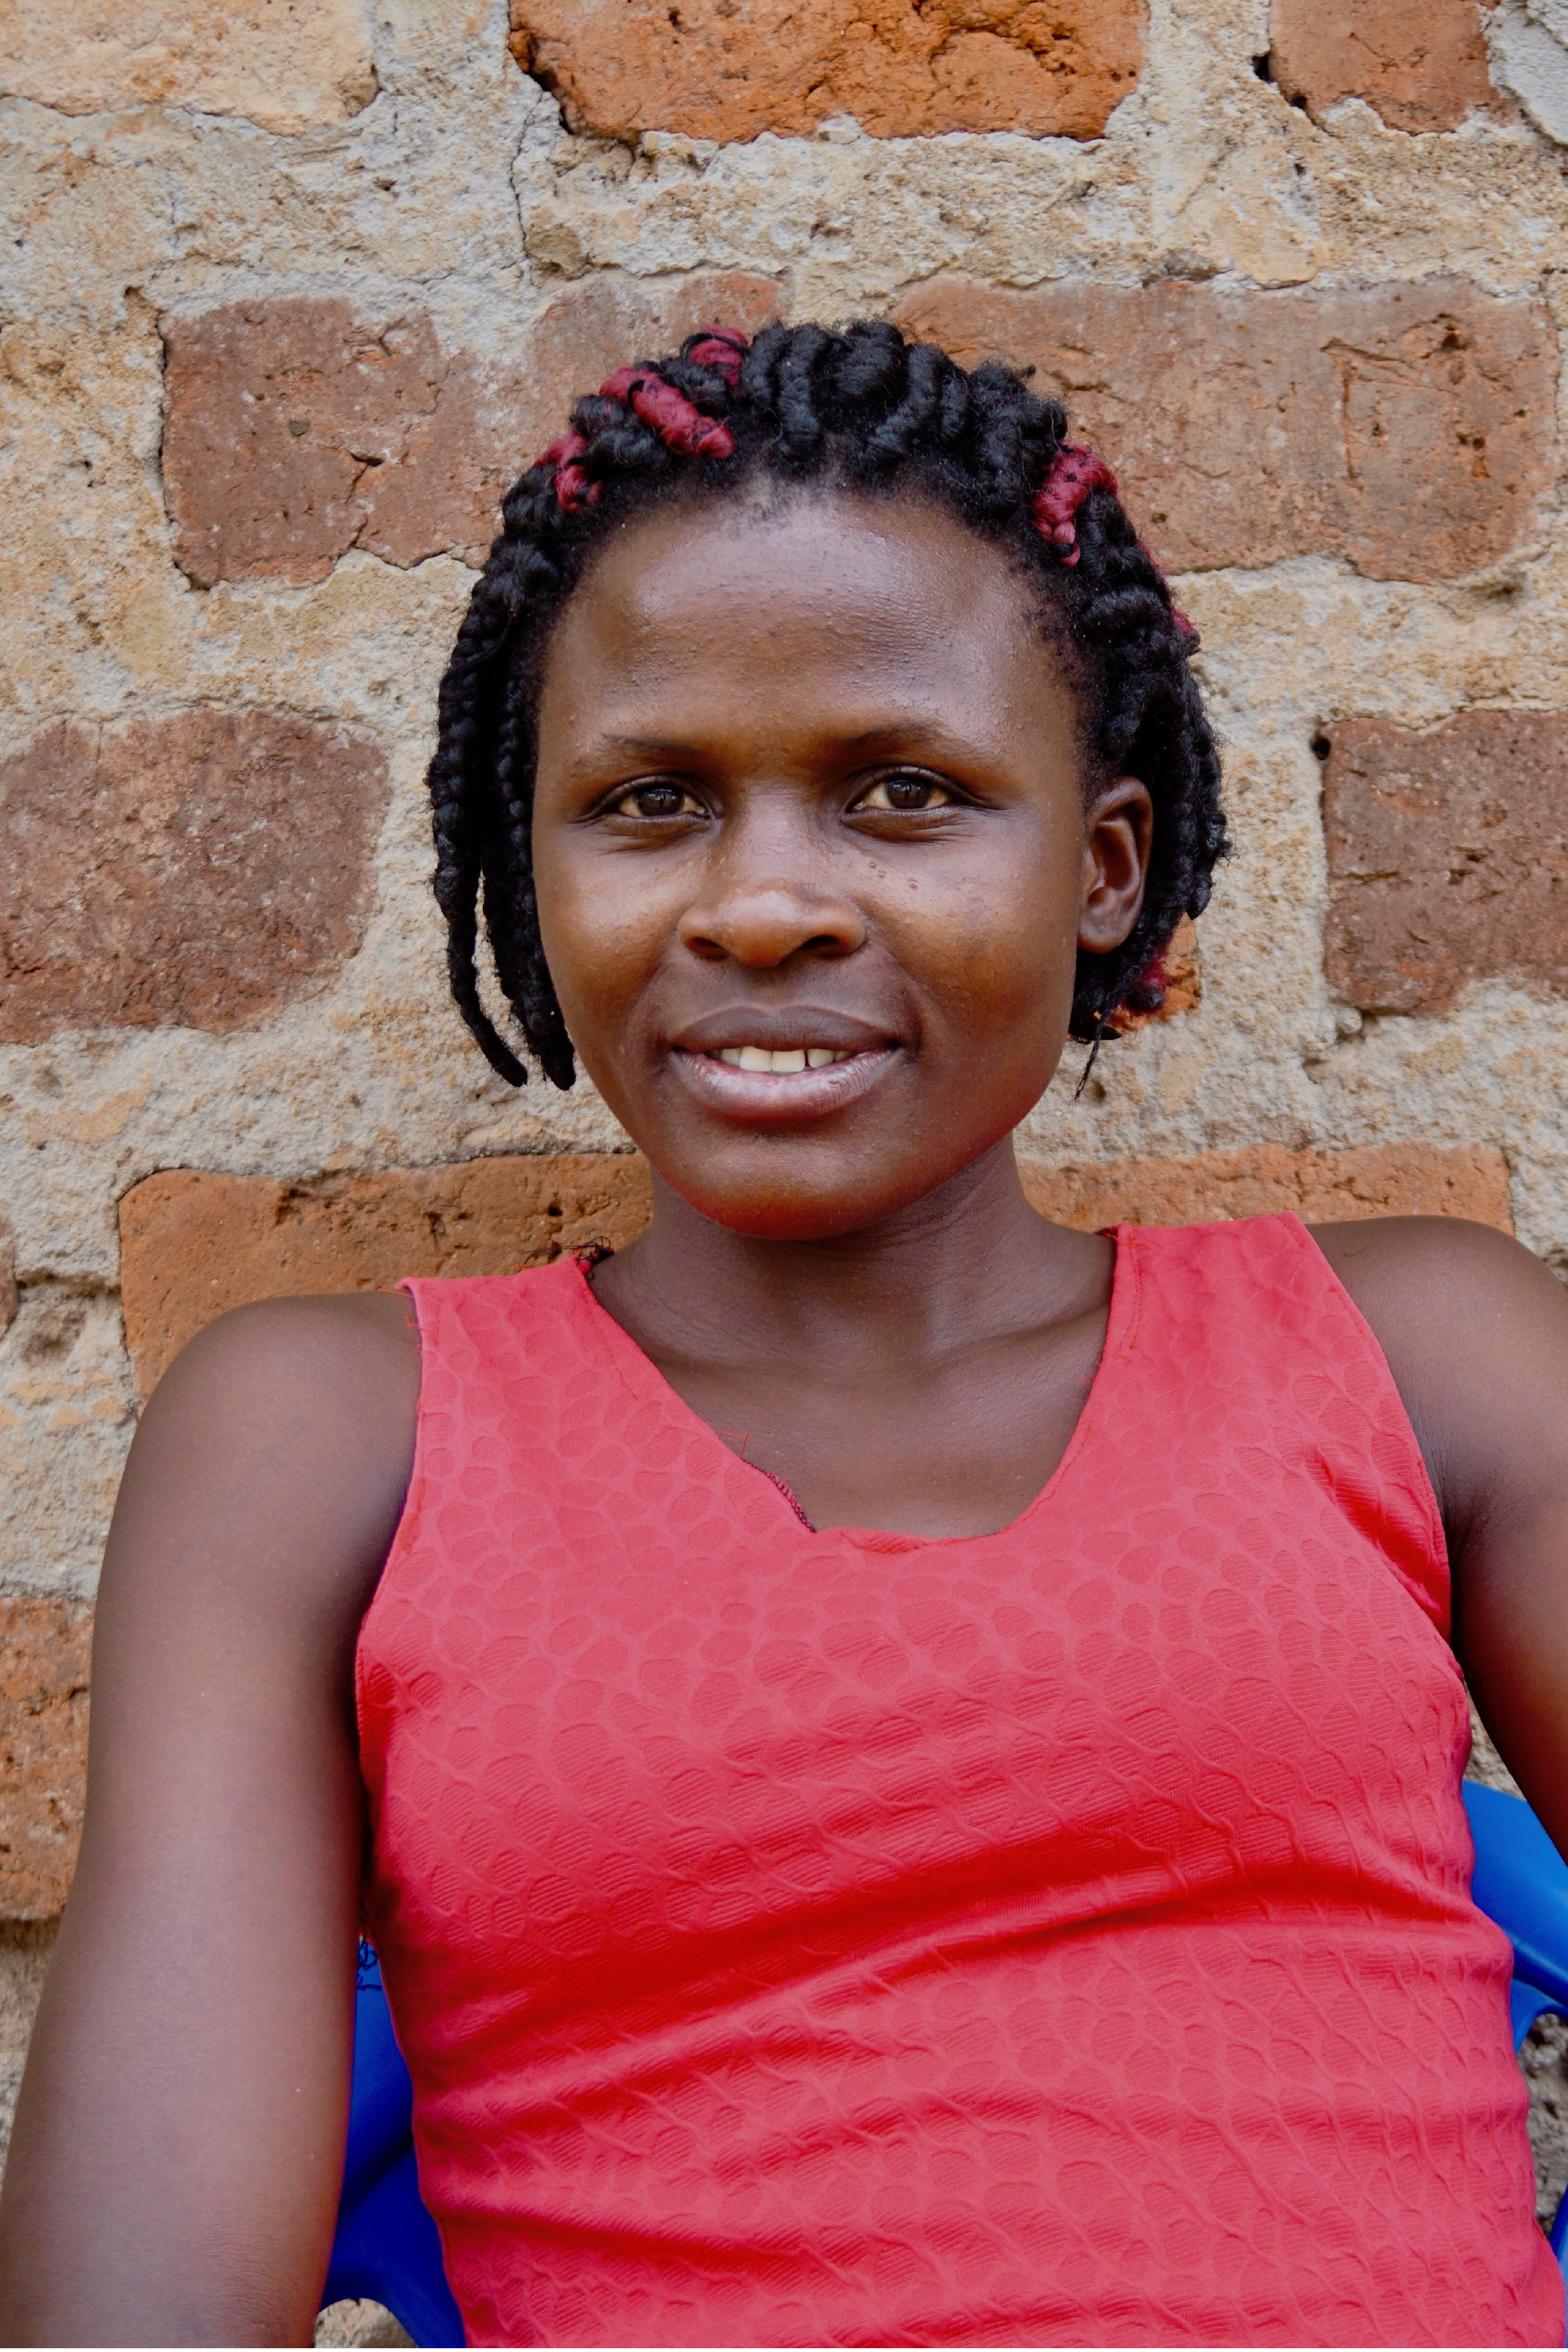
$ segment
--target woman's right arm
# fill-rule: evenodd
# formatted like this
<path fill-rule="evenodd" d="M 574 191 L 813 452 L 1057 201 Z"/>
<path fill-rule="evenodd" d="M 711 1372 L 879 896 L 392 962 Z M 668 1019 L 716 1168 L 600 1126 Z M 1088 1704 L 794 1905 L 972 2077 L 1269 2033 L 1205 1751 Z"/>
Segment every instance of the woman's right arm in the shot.
<path fill-rule="evenodd" d="M 309 2344 L 332 2236 L 346 2128 L 363 1818 L 352 1693 L 356 1633 L 397 1524 L 411 1467 L 419 1379 L 417 1334 L 402 1297 L 278 1300 L 224 1318 L 185 1349 L 149 1403 L 127 1465 L 106 1557 L 95 1628 L 88 1796 L 81 1853 L 22 2087 L 0 2213 L 0 2343 L 116 2344 Z"/>

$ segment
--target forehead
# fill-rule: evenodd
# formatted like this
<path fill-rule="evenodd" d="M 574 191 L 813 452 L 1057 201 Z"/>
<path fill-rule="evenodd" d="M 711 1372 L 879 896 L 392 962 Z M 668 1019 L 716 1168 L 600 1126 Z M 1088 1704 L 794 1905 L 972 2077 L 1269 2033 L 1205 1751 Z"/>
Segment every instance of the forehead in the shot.
<path fill-rule="evenodd" d="M 901 714 L 990 739 L 1016 729 L 1058 735 L 1077 719 L 1062 662 L 1030 587 L 1005 550 L 983 539 L 937 506 L 816 491 L 661 513 L 628 524 L 600 552 L 561 618 L 545 662 L 542 721 L 576 735 L 670 728 L 765 702 L 772 727 L 796 717 L 832 728 L 876 711 L 879 719 Z"/>

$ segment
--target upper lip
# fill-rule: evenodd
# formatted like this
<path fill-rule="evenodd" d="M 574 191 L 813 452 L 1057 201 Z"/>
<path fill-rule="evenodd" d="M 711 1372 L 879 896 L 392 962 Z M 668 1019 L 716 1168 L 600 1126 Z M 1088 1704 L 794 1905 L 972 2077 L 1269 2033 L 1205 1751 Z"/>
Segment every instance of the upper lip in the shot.
<path fill-rule="evenodd" d="M 670 1044 L 678 1049 L 698 1054 L 750 1045 L 774 1051 L 816 1047 L 845 1053 L 885 1050 L 899 1042 L 887 1029 L 852 1016 L 810 1006 L 762 1010 L 748 1007 L 715 1012 L 697 1018 L 672 1034 Z"/>

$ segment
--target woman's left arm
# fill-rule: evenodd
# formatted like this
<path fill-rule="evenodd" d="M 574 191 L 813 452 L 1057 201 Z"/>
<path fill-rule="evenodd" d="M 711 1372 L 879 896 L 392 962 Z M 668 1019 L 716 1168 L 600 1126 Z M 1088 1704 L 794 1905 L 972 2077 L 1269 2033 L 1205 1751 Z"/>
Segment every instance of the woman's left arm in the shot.
<path fill-rule="evenodd" d="M 1506 1761 L 1558 1846 L 1568 1855 L 1568 1290 L 1528 1251 L 1499 1232 L 1457 1220 L 1412 1217 L 1319 1227 L 1312 1233 L 1383 1347 L 1423 1452 L 1447 1530 L 1453 1584 L 1454 1646 L 1481 1716 Z"/>

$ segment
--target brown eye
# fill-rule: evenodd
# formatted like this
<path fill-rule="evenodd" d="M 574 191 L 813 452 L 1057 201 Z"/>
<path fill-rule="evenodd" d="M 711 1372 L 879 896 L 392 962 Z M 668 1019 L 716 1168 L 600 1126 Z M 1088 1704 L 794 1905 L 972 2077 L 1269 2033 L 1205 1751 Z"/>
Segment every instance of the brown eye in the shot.
<path fill-rule="evenodd" d="M 698 803 L 689 793 L 672 782 L 654 782 L 634 787 L 616 800 L 613 813 L 655 819 L 700 813 Z"/>
<path fill-rule="evenodd" d="M 879 779 L 856 804 L 859 809 L 899 814 L 920 813 L 953 804 L 952 793 L 932 779 L 915 773 L 901 773 Z"/>

